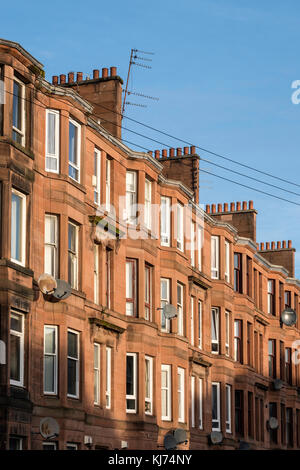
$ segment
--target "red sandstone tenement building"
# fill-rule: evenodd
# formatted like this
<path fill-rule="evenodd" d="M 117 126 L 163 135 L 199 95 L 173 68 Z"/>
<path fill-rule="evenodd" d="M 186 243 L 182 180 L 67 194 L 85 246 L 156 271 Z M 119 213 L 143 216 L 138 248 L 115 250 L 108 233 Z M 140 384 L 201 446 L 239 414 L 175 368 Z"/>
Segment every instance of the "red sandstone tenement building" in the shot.
<path fill-rule="evenodd" d="M 300 283 L 294 276 L 294 249 L 291 242 L 256 244 L 256 211 L 251 201 L 207 206 L 205 211 L 199 206 L 199 158 L 194 147 L 151 153 L 135 152 L 121 141 L 121 111 L 122 82 L 115 68 L 95 70 L 92 78 L 83 80 L 82 74 L 54 77 L 52 85 L 44 79 L 43 66 L 17 43 L 0 39 L 0 77 L 5 83 L 5 103 L 0 105 L 0 172 L 1 194 L 0 287 L 0 335 L 2 355 L 0 366 L 0 447 L 8 449 L 114 449 L 126 446 L 130 449 L 162 449 L 165 434 L 181 427 L 187 431 L 188 443 L 182 447 L 193 449 L 236 449 L 243 440 L 253 449 L 298 448 L 300 444 L 300 371 L 292 359 L 294 341 L 300 338 L 299 325 L 288 327 L 280 323 L 280 314 L 287 305 L 298 311 Z M 68 282 L 72 288 L 70 297 L 57 301 L 41 292 L 38 281 L 43 272 Z M 59 424 L 58 434 L 46 440 L 41 433 L 41 421 L 49 416 Z M 177 316 L 169 320 L 160 308 L 169 303 L 177 307 Z M 213 429 L 222 433 L 222 442 L 214 447 L 208 438 Z M 277 418 L 278 427 L 270 430 L 271 417 Z M 188 219 L 187 207 L 191 208 L 192 220 Z M 142 205 L 137 212 L 135 202 Z"/>

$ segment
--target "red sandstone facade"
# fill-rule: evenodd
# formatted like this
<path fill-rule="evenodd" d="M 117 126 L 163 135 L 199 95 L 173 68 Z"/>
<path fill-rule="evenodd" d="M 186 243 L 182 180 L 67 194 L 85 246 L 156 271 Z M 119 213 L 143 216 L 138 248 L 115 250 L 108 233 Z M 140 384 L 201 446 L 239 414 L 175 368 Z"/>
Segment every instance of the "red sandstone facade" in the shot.
<path fill-rule="evenodd" d="M 58 449 L 116 448 L 145 449 L 162 448 L 165 434 L 179 427 L 187 431 L 188 443 L 181 447 L 193 449 L 235 449 L 244 440 L 254 449 L 295 448 L 300 447 L 300 369 L 292 360 L 293 342 L 299 338 L 299 324 L 289 328 L 280 323 L 280 314 L 286 305 L 298 311 L 300 284 L 294 277 L 294 249 L 291 242 L 256 244 L 256 212 L 252 202 L 207 206 L 205 212 L 199 205 L 199 158 L 194 147 L 146 154 L 131 150 L 121 140 L 121 80 L 114 67 L 93 72 L 93 78 L 83 80 L 82 74 L 54 77 L 52 85 L 44 79 L 43 66 L 18 44 L 0 39 L 0 77 L 5 83 L 5 102 L 0 108 L 1 251 L 0 268 L 0 339 L 6 350 L 0 368 L 0 448 L 42 449 L 50 444 Z M 37 281 L 50 262 L 55 277 L 72 283 L 72 293 L 67 299 L 54 302 L 40 291 Z M 137 224 L 129 223 L 125 197 L 140 204 L 151 203 L 159 208 L 139 217 Z M 53 417 L 59 425 L 59 435 L 45 441 L 40 432 L 40 423 L 44 417 Z M 176 306 L 178 315 L 165 325 L 160 309 L 166 301 Z M 222 432 L 223 440 L 219 446 L 211 446 L 209 436 L 213 429 Z M 277 417 L 278 429 L 269 430 L 269 417 Z M 187 212 L 182 213 L 178 205 L 191 207 L 192 222 Z M 47 223 L 54 227 L 51 240 L 47 238 Z M 195 235 L 194 243 L 189 242 L 191 222 Z M 170 219 L 160 211 L 163 200 Z M 50 347 L 45 338 L 46 332 L 53 339 Z M 274 385 L 276 378 L 281 380 L 278 391 Z M 56 135 L 54 140 L 49 139 L 49 129 Z M 115 207 L 115 218 L 107 203 Z M 115 234 L 109 240 L 103 236 L 108 233 Z M 106 207 L 101 213 L 97 201 Z M 55 259 L 53 266 L 46 253 Z"/>

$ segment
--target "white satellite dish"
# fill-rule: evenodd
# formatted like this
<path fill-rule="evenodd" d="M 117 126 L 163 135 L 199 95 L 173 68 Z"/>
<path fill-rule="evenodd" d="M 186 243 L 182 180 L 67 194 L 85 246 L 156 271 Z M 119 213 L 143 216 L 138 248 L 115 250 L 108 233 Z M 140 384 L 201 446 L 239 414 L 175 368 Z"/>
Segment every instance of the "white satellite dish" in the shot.
<path fill-rule="evenodd" d="M 45 273 L 41 275 L 38 280 L 38 285 L 42 293 L 47 295 L 52 294 L 57 287 L 57 283 L 55 279 L 55 278 L 48 274 Z"/>
<path fill-rule="evenodd" d="M 271 417 L 268 421 L 267 423 L 269 428 L 269 429 L 273 430 L 278 429 L 279 425 L 278 421 L 276 417 Z"/>
<path fill-rule="evenodd" d="M 177 310 L 175 306 L 171 304 L 167 303 L 168 304 L 165 304 L 162 310 L 163 310 L 163 314 L 167 319 L 171 319 L 177 316 Z"/>
<path fill-rule="evenodd" d="M 50 417 L 45 417 L 47 418 L 43 418 L 40 422 L 40 433 L 44 439 L 49 439 L 52 437 L 57 437 L 59 434 L 60 429 L 58 423 L 55 419 Z"/>
<path fill-rule="evenodd" d="M 212 431 L 209 436 L 212 444 L 221 444 L 223 440 L 223 434 L 221 432 L 217 431 Z"/>

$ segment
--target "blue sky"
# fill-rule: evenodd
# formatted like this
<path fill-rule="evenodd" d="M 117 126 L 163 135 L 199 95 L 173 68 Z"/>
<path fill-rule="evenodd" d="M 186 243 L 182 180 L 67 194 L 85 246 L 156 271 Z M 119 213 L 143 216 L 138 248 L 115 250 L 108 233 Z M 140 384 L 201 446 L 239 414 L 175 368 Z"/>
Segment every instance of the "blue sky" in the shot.
<path fill-rule="evenodd" d="M 263 0 L 189 0 L 178 2 L 168 0 L 145 2 L 134 0 L 107 2 L 95 1 L 83 2 L 54 0 L 50 3 L 15 0 L 13 9 L 8 2 L 1 6 L 1 37 L 18 42 L 45 65 L 46 78 L 51 80 L 52 75 L 77 71 L 91 73 L 94 68 L 117 66 L 119 74 L 125 81 L 131 47 L 154 52 L 152 71 L 134 67 L 129 89 L 159 97 L 158 103 L 130 97 L 130 101 L 149 105 L 145 108 L 127 107 L 127 115 L 193 143 L 300 185 L 298 176 L 300 168 L 300 106 L 291 102 L 291 83 L 300 78 L 300 61 L 299 56 L 300 30 L 299 26 L 300 4 L 297 0 Z M 203 174 L 200 195 L 202 204 L 254 199 L 254 206 L 259 212 L 257 222 L 257 241 L 292 240 L 299 253 L 296 257 L 296 275 L 300 277 L 300 206 L 290 204 L 210 176 Z M 203 168 L 239 182 L 296 202 L 300 205 L 300 187 L 286 184 L 199 152 L 203 157 L 217 163 L 295 192 L 298 196 L 269 187 L 202 162 Z M 125 119 L 124 126 L 174 147 L 183 146 L 180 142 L 152 132 Z M 123 138 L 150 149 L 164 147 L 124 130 Z"/>

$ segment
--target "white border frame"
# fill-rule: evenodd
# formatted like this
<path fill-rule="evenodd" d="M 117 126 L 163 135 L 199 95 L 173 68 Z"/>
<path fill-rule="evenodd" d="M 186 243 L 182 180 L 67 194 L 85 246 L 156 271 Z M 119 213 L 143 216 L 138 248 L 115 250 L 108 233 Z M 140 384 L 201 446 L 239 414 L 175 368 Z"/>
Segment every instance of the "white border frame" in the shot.
<path fill-rule="evenodd" d="M 45 324 L 44 327 L 44 353 L 43 360 L 44 358 L 43 379 L 43 391 L 44 395 L 57 395 L 58 391 L 58 326 L 56 325 L 51 325 Z M 54 391 L 46 391 L 45 388 L 45 357 L 47 356 L 54 356 L 55 360 L 54 361 Z M 45 341 L 46 337 L 45 333 L 47 328 L 50 329 L 54 330 L 55 344 L 55 352 L 54 354 L 50 354 L 45 352 Z"/>
<path fill-rule="evenodd" d="M 77 156 L 76 154 L 77 160 L 77 165 L 76 165 L 69 160 L 69 151 L 70 141 L 69 132 L 68 133 L 68 174 L 69 178 L 70 178 L 78 183 L 80 183 L 80 179 L 81 175 L 80 176 L 81 154 L 81 125 L 70 117 L 69 118 L 69 125 L 70 127 L 70 123 L 74 125 L 78 129 L 77 136 Z M 78 179 L 76 179 L 70 176 L 69 172 L 69 168 L 70 166 L 76 170 L 78 171 Z M 68 127 L 68 131 L 69 131 L 69 127 Z"/>
<path fill-rule="evenodd" d="M 77 338 L 78 358 L 70 357 L 68 355 L 68 339 L 67 342 L 67 363 L 69 358 L 70 359 L 76 361 L 76 393 L 75 395 L 67 393 L 67 397 L 72 398 L 79 399 L 80 371 L 80 332 L 77 331 L 69 328 L 67 330 L 67 340 L 68 338 L 68 334 L 69 332 L 75 334 L 76 334 Z M 68 389 L 68 373 L 67 375 L 67 391 Z"/>
<path fill-rule="evenodd" d="M 48 108 L 50 109 L 46 109 L 45 135 L 45 171 L 58 174 L 60 170 L 60 111 L 52 109 Z M 48 153 L 48 118 L 49 114 L 51 114 L 55 115 L 55 137 L 54 135 L 55 143 L 55 155 Z M 51 158 L 56 159 L 57 163 L 57 170 L 55 170 L 47 168 L 47 158 Z"/>
<path fill-rule="evenodd" d="M 20 387 L 24 387 L 24 367 L 25 363 L 24 358 L 25 351 L 24 347 L 25 327 L 25 315 L 22 313 L 14 309 L 10 309 L 10 326 L 9 333 L 20 338 L 20 380 L 16 381 L 10 378 L 10 384 L 13 385 Z M 21 317 L 22 331 L 21 333 L 11 328 L 11 318 L 13 315 L 17 315 Z"/>
<path fill-rule="evenodd" d="M 27 227 L 26 220 L 26 214 L 27 196 L 14 188 L 12 188 L 11 193 L 11 209 L 10 213 L 11 221 L 10 227 L 12 233 L 12 194 L 14 194 L 21 199 L 21 208 L 20 212 L 21 216 L 20 225 L 21 237 L 20 248 L 21 256 L 21 260 L 17 260 L 13 258 L 11 253 L 11 261 L 24 267 L 26 263 L 26 231 Z M 10 243 L 10 249 L 12 253 L 12 234 L 11 232 Z"/>

